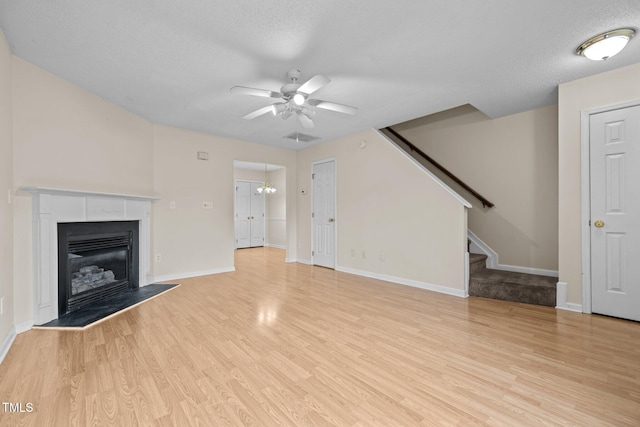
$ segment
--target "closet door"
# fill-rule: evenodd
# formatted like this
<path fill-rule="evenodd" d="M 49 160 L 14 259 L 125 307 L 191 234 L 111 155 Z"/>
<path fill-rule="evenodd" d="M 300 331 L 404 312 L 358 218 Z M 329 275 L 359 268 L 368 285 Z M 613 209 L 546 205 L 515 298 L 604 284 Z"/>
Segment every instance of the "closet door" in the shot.
<path fill-rule="evenodd" d="M 251 182 L 250 213 L 250 246 L 253 247 L 264 246 L 265 210 L 265 197 L 264 193 L 258 193 L 257 188 L 263 184 L 260 182 Z"/>
<path fill-rule="evenodd" d="M 235 228 L 236 248 L 245 248 L 250 247 L 251 241 L 251 183 L 244 181 L 236 181 L 236 196 L 235 207 L 236 211 L 235 216 Z"/>
<path fill-rule="evenodd" d="M 235 230 L 236 248 L 243 248 L 264 246 L 265 212 L 265 196 L 257 191 L 257 188 L 262 185 L 262 182 L 245 181 L 236 181 L 235 222 Z"/>

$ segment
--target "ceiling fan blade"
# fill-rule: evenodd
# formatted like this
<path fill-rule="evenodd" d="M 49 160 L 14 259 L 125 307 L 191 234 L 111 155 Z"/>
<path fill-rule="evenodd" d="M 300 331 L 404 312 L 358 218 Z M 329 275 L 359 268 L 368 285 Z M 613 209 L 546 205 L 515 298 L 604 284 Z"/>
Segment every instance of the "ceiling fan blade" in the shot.
<path fill-rule="evenodd" d="M 240 94 L 262 97 L 277 98 L 281 98 L 282 94 L 278 92 L 269 91 L 269 90 L 253 88 L 241 86 L 235 86 L 230 89 L 230 92 Z"/>
<path fill-rule="evenodd" d="M 307 101 L 309 105 L 324 109 L 342 113 L 349 114 L 353 115 L 357 113 L 358 108 L 342 104 L 326 101 L 315 99 L 311 99 Z"/>
<path fill-rule="evenodd" d="M 316 127 L 315 126 L 312 120 L 302 113 L 297 111 L 297 115 L 299 120 L 303 126 L 303 127 L 308 129 L 312 128 Z"/>
<path fill-rule="evenodd" d="M 299 92 L 308 95 L 318 90 L 330 82 L 330 79 L 322 75 L 316 75 L 310 79 L 298 88 L 297 92 Z"/>
<path fill-rule="evenodd" d="M 254 111 L 244 116 L 243 118 L 249 120 L 270 112 L 273 112 L 273 107 L 274 106 L 271 105 L 264 107 Z"/>

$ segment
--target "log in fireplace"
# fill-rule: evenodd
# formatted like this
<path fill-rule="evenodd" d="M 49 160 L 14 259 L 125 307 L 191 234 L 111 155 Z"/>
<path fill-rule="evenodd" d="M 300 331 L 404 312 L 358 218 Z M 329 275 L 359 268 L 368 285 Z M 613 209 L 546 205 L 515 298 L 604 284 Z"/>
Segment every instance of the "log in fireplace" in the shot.
<path fill-rule="evenodd" d="M 139 225 L 138 221 L 108 221 L 104 222 L 90 222 L 58 223 L 58 303 L 60 316 L 139 286 L 139 252 L 138 247 Z"/>

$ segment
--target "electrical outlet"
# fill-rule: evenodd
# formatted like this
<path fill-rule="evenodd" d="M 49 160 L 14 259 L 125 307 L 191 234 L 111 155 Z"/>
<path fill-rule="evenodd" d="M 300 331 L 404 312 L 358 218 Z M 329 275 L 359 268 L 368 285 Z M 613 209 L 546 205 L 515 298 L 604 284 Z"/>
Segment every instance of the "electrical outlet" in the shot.
<path fill-rule="evenodd" d="M 11 189 L 8 189 L 8 200 L 7 198 L 8 204 L 10 204 L 12 203 L 12 196 Z"/>
<path fill-rule="evenodd" d="M 161 256 L 162 258 L 161 254 L 156 254 L 155 257 L 155 262 L 161 262 Z"/>
<path fill-rule="evenodd" d="M 362 254 L 362 259 L 366 259 L 366 253 L 363 249 Z"/>
<path fill-rule="evenodd" d="M 351 249 L 350 253 L 351 255 L 351 257 L 355 257 L 356 255 L 355 249 Z"/>
<path fill-rule="evenodd" d="M 0 300 L 0 315 L 2 315 L 4 311 L 4 297 L 1 297 Z"/>
<path fill-rule="evenodd" d="M 170 209 L 175 209 L 176 207 L 176 202 L 174 201 L 170 201 L 169 206 Z"/>
<path fill-rule="evenodd" d="M 379 256 L 379 260 L 382 262 L 386 261 L 385 260 L 385 254 L 382 252 L 380 252 Z"/>

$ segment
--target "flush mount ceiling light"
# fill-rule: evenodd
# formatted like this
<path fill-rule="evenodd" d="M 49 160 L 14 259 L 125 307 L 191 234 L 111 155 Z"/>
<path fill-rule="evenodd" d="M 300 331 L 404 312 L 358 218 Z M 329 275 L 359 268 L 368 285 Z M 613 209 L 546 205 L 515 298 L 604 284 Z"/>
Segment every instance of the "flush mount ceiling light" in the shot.
<path fill-rule="evenodd" d="M 624 28 L 620 29 L 609 31 L 591 38 L 583 43 L 576 49 L 576 53 L 592 60 L 605 60 L 619 53 L 627 44 L 631 38 L 635 35 L 636 31 L 630 28 Z"/>

